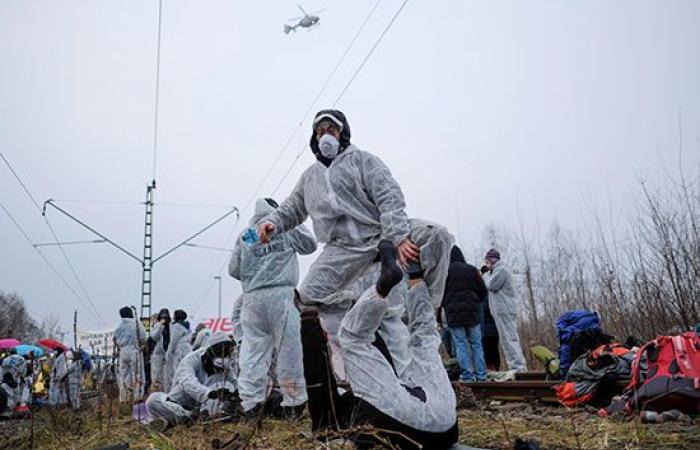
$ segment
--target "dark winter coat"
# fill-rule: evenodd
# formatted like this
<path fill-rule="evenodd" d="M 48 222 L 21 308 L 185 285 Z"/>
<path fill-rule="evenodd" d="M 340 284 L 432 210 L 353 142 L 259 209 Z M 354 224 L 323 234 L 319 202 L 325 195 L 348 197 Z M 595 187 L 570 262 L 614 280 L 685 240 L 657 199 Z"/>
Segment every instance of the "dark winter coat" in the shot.
<path fill-rule="evenodd" d="M 472 327 L 480 323 L 480 306 L 487 296 L 488 292 L 480 272 L 475 266 L 467 264 L 461 251 L 458 247 L 454 246 L 452 249 L 442 306 L 445 312 L 448 326 L 452 327 L 459 326 Z"/>

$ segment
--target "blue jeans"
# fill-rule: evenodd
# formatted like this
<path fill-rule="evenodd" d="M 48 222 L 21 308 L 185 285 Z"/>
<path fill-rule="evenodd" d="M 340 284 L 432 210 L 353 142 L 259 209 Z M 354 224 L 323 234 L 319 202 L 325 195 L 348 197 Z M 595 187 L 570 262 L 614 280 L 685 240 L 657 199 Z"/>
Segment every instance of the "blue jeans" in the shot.
<path fill-rule="evenodd" d="M 460 380 L 467 381 L 483 381 L 486 377 L 486 367 L 483 350 L 481 336 L 481 329 L 479 324 L 472 327 L 449 327 L 456 353 L 458 363 L 462 371 L 460 376 Z"/>

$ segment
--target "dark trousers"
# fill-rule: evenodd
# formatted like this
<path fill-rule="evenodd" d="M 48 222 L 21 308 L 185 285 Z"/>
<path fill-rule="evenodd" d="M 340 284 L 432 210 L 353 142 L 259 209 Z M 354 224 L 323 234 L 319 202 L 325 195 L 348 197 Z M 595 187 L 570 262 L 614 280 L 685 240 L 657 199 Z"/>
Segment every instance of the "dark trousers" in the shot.
<path fill-rule="evenodd" d="M 482 341 L 484 353 L 485 362 L 488 370 L 493 371 L 499 371 L 500 369 L 499 336 L 482 336 Z"/>

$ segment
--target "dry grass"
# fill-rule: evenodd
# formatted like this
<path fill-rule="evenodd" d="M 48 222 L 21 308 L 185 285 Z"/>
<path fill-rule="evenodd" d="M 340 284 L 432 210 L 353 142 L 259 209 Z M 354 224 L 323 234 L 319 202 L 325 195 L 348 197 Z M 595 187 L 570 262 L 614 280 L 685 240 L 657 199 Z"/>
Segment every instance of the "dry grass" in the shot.
<path fill-rule="evenodd" d="M 501 409 L 485 408 L 459 411 L 460 441 L 465 445 L 495 449 L 512 449 L 512 443 L 516 437 L 538 440 L 544 449 L 622 449 L 626 450 L 641 449 L 700 449 L 700 427 L 691 423 L 669 423 L 658 425 L 644 425 L 637 421 L 624 421 L 600 418 L 582 410 L 569 410 L 561 408 L 504 405 Z M 212 449 L 212 439 L 218 438 L 225 441 L 238 432 L 245 436 L 251 432 L 245 425 L 226 423 L 197 424 L 175 428 L 162 434 L 152 432 L 148 428 L 130 421 L 127 415 L 112 419 L 111 425 L 93 407 L 78 415 L 65 410 L 59 413 L 48 410 L 41 410 L 34 419 L 34 449 L 96 449 L 121 442 L 128 442 L 133 449 L 190 450 Z M 248 449 L 255 450 L 328 448 L 314 443 L 301 434 L 310 430 L 309 421 L 291 422 L 269 419 L 264 421 L 261 429 L 250 442 Z M 0 449 L 31 449 L 31 421 L 0 423 Z"/>

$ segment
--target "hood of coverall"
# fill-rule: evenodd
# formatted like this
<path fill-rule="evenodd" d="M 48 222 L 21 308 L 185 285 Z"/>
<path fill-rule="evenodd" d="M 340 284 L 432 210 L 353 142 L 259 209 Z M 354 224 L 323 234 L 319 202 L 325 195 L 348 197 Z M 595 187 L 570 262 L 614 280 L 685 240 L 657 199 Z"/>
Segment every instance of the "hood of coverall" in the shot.
<path fill-rule="evenodd" d="M 323 156 L 318 146 L 318 141 L 315 130 L 315 125 L 318 118 L 323 115 L 330 115 L 342 124 L 342 129 L 340 133 L 340 147 L 339 154 L 343 152 L 346 148 L 350 146 L 351 133 L 349 124 L 345 115 L 340 110 L 325 109 L 316 113 L 312 126 L 312 134 L 310 140 L 310 147 L 317 160 L 319 161 L 328 168 L 333 160 Z"/>
<path fill-rule="evenodd" d="M 201 357 L 202 364 L 206 372 L 211 375 L 217 371 L 214 366 L 213 362 L 214 358 L 221 356 L 217 348 L 223 345 L 230 344 L 233 350 L 236 344 L 235 343 L 228 334 L 222 332 L 218 332 L 211 335 L 206 345 L 202 346 L 205 350 Z"/>
<path fill-rule="evenodd" d="M 252 226 L 256 225 L 261 219 L 271 214 L 276 209 L 264 198 L 260 198 L 256 200 L 255 209 L 254 215 L 250 219 L 249 225 Z"/>

